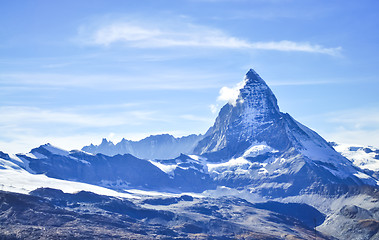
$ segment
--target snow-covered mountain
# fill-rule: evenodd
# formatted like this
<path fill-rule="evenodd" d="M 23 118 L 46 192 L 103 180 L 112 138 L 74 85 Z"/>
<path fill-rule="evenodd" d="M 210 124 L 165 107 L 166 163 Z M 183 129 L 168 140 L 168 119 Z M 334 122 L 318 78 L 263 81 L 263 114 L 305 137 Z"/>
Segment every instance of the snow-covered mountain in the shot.
<path fill-rule="evenodd" d="M 372 146 L 362 146 L 358 145 L 342 144 L 332 143 L 335 150 L 348 159 L 356 166 L 357 166 L 362 169 L 370 170 L 372 171 L 379 172 L 379 149 Z"/>
<path fill-rule="evenodd" d="M 96 226 L 113 213 L 117 214 L 117 226 L 124 226 L 123 219 L 137 223 L 139 227 L 162 238 L 173 237 L 195 238 L 201 233 L 204 237 L 211 236 L 236 238 L 240 237 L 270 239 L 292 238 L 297 239 L 309 239 L 313 232 L 312 219 L 316 215 L 318 230 L 341 239 L 377 239 L 379 227 L 379 187 L 375 170 L 378 150 L 373 148 L 344 148 L 327 142 L 315 132 L 293 119 L 289 114 L 280 112 L 276 97 L 264 81 L 254 70 L 249 70 L 235 102 L 227 103 L 221 110 L 213 126 L 202 136 L 192 135 L 181 138 L 165 135 L 152 136 L 137 142 L 125 140 L 115 144 L 104 139 L 99 146 L 85 146 L 82 151 L 66 151 L 48 144 L 32 149 L 29 153 L 12 155 L 0 152 L 0 183 L 3 190 L 26 193 L 39 187 L 58 188 L 72 193 L 75 185 L 84 190 L 132 199 L 134 203 L 113 199 L 95 197 L 101 202 L 69 202 L 78 196 L 66 195 L 49 190 L 35 191 L 45 200 L 18 196 L 31 204 L 45 201 L 52 206 L 75 212 L 78 221 L 89 211 L 97 219 L 92 224 Z M 15 198 L 4 193 L 0 203 L 11 214 L 17 214 L 18 208 L 9 208 L 8 198 Z M 332 239 L 327 236 L 315 233 L 319 239 Z M 165 229 L 164 233 L 157 231 L 157 224 Z M 303 215 L 301 211 L 307 211 L 312 218 Z M 14 222 L 4 220 L 10 227 Z M 180 196 L 186 192 L 192 196 Z M 278 202 L 264 202 L 271 199 Z M 149 209 L 155 209 L 152 214 Z M 269 231 L 268 235 L 262 234 Z"/>
<path fill-rule="evenodd" d="M 371 173 L 358 168 L 350 161 L 334 150 L 332 146 L 316 133 L 293 119 L 289 114 L 280 112 L 275 96 L 261 77 L 252 68 L 245 76 L 245 84 L 241 89 L 238 97 L 235 102 L 227 103 L 221 110 L 214 124 L 204 136 L 192 135 L 177 139 L 170 135 L 151 136 L 138 142 L 124 140 L 115 145 L 105 140 L 98 146 L 83 147 L 86 152 L 78 151 L 68 152 L 56 149 L 48 144 L 32 150 L 29 154 L 21 156 L 23 168 L 34 173 L 44 173 L 50 177 L 79 181 L 113 188 L 128 187 L 176 191 L 192 191 L 197 192 L 222 186 L 230 188 L 242 188 L 265 197 L 272 198 L 297 195 L 303 193 L 344 194 L 352 187 L 364 185 L 377 186 L 377 180 Z M 193 154 L 182 155 L 169 159 L 170 153 L 174 156 L 180 154 L 179 150 L 192 151 Z M 146 156 L 145 161 L 123 151 Z M 98 154 L 94 155 L 86 153 L 100 151 L 111 155 Z"/>
<path fill-rule="evenodd" d="M 128 198 L 133 198 L 133 196 L 129 194 L 115 191 L 111 189 L 89 184 L 73 181 L 59 179 L 47 176 L 46 173 L 39 174 L 34 172 L 31 168 L 27 167 L 29 163 L 27 159 L 31 158 L 37 159 L 37 157 L 31 153 L 25 154 L 9 155 L 0 151 L 0 190 L 27 194 L 32 191 L 41 187 L 48 188 L 53 188 L 62 190 L 67 193 L 72 193 L 80 191 L 89 191 L 98 194 Z M 59 151 L 62 149 L 55 148 L 50 145 L 44 145 L 50 149 L 56 149 Z M 28 156 L 27 158 L 23 157 Z"/>
<path fill-rule="evenodd" d="M 215 164 L 210 167 L 210 173 L 219 184 L 231 187 L 249 187 L 255 192 L 261 192 L 265 195 L 274 196 L 282 196 L 288 194 L 298 194 L 302 192 L 314 192 L 343 191 L 350 185 L 377 184 L 376 180 L 361 171 L 344 157 L 334 150 L 332 146 L 316 133 L 295 120 L 288 114 L 280 112 L 275 96 L 265 82 L 252 68 L 245 77 L 245 84 L 235 102 L 226 104 L 221 110 L 214 124 L 207 132 L 204 137 L 194 149 L 194 154 L 200 154 Z"/>
<path fill-rule="evenodd" d="M 197 135 L 193 134 L 179 138 L 175 138 L 174 136 L 167 134 L 163 134 L 159 135 L 152 135 L 143 139 L 139 141 L 134 141 L 123 139 L 118 143 L 116 144 L 104 138 L 100 145 L 91 145 L 83 147 L 82 150 L 91 153 L 95 154 L 99 153 L 107 155 L 112 156 L 119 154 L 131 154 L 139 158 L 146 159 L 168 159 L 178 157 L 181 153 L 186 154 L 191 153 L 198 142 L 202 137 L 201 135 Z"/>
<path fill-rule="evenodd" d="M 155 161 L 136 158 L 132 155 L 128 154 L 111 156 L 100 154 L 95 155 L 81 151 L 66 151 L 49 144 L 45 144 L 33 149 L 28 154 L 18 154 L 13 156 L 0 152 L 0 159 L 6 169 L 12 168 L 33 174 L 38 175 L 42 174 L 50 178 L 73 181 L 91 184 L 120 191 L 133 188 L 149 190 L 180 192 L 201 192 L 208 189 L 213 189 L 217 186 L 210 177 L 204 166 L 207 165 L 196 164 L 194 160 L 188 156 L 183 154 L 174 159 L 168 160 L 159 160 Z M 170 165 L 164 165 L 159 162 L 169 163 L 175 162 L 179 165 L 173 167 Z M 170 172 L 166 170 L 170 167 Z"/>
<path fill-rule="evenodd" d="M 262 195 L 274 197 L 288 195 L 295 195 L 301 192 L 329 192 L 335 194 L 343 194 L 351 186 L 368 184 L 377 185 L 377 180 L 368 173 L 362 171 L 340 154 L 327 142 L 315 132 L 293 119 L 289 114 L 280 112 L 276 97 L 266 83 L 252 68 L 245 76 L 245 84 L 240 90 L 238 97 L 234 102 L 228 103 L 222 108 L 214 124 L 204 136 L 192 135 L 177 139 L 170 135 L 151 136 L 135 143 L 124 139 L 116 145 L 104 139 L 102 143 L 98 146 L 91 145 L 83 148 L 84 151 L 94 153 L 99 152 L 110 155 L 129 153 L 147 159 L 165 173 L 180 182 L 186 182 L 182 178 L 195 181 L 196 177 L 185 176 L 180 171 L 187 173 L 194 172 L 213 182 L 209 186 L 225 186 L 233 188 L 245 188 Z M 187 154 L 188 161 L 183 163 L 174 158 L 182 152 Z"/>

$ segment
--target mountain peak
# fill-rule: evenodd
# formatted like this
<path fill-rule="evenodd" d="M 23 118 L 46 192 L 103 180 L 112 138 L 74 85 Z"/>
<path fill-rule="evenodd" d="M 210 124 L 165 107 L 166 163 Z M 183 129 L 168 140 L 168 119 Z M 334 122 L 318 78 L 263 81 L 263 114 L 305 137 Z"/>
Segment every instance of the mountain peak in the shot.
<path fill-rule="evenodd" d="M 204 137 L 195 148 L 194 152 L 197 154 L 219 155 L 226 159 L 243 155 L 250 146 L 258 144 L 266 145 L 276 150 L 283 152 L 293 149 L 298 153 L 303 152 L 307 149 L 316 149 L 322 152 L 328 152 L 330 156 L 337 154 L 333 151 L 330 153 L 331 149 L 324 139 L 306 127 L 297 122 L 288 114 L 280 112 L 276 97 L 263 79 L 251 68 L 245 76 L 245 86 L 241 88 L 235 105 L 226 104 L 221 110 L 213 126 L 209 129 Z M 307 155 L 311 155 L 312 151 L 308 151 Z"/>
<path fill-rule="evenodd" d="M 252 83 L 262 83 L 266 85 L 266 83 L 264 81 L 254 69 L 250 69 L 246 74 L 245 78 L 246 80 L 246 85 L 248 85 Z"/>
<path fill-rule="evenodd" d="M 252 110 L 256 111 L 269 110 L 267 111 L 272 112 L 279 113 L 279 108 L 277 103 L 277 99 L 269 87 L 263 79 L 251 68 L 247 73 L 245 77 L 245 86 L 240 89 L 239 98 L 238 96 L 237 102 L 244 103 L 245 110 Z"/>
<path fill-rule="evenodd" d="M 103 138 L 101 144 L 99 145 L 114 145 L 112 141 L 109 141 L 105 138 Z"/>
<path fill-rule="evenodd" d="M 42 145 L 37 148 L 32 149 L 30 152 L 38 157 L 42 157 L 43 158 L 49 156 L 53 154 L 57 155 L 68 156 L 69 154 L 69 152 L 65 150 L 48 143 Z"/>
<path fill-rule="evenodd" d="M 282 114 L 279 109 L 276 98 L 271 90 L 262 78 L 251 68 L 245 76 L 245 83 L 244 87 L 240 89 L 238 97 L 235 105 L 227 104 L 221 110 L 215 122 L 214 126 L 209 129 L 205 137 L 198 145 L 195 149 L 195 153 L 205 153 L 221 151 L 222 150 L 228 153 L 224 157 L 231 157 L 245 149 L 254 142 L 265 142 L 268 144 L 275 142 L 279 144 L 272 143 L 272 147 L 279 147 L 286 148 L 288 144 L 288 139 L 276 139 L 278 135 L 277 131 L 271 130 L 281 125 Z M 282 127 L 280 131 L 285 131 Z"/>
<path fill-rule="evenodd" d="M 246 74 L 244 87 L 240 91 L 235 105 L 227 104 L 222 108 L 213 125 L 194 149 L 194 153 L 201 155 L 211 161 L 219 164 L 220 168 L 215 171 L 217 175 L 224 166 L 231 166 L 228 173 L 222 173 L 218 177 L 223 178 L 223 184 L 228 181 L 231 186 L 235 186 L 235 182 L 245 177 L 262 189 L 267 188 L 258 185 L 263 181 L 272 184 L 271 194 L 278 190 L 274 189 L 285 181 L 290 184 L 297 182 L 301 184 L 294 184 L 285 191 L 297 194 L 305 186 L 316 189 L 325 184 L 344 183 L 349 181 L 353 184 L 360 184 L 364 183 L 375 184 L 375 180 L 361 173 L 346 159 L 338 153 L 318 134 L 295 120 L 289 114 L 280 112 L 276 98 L 267 83 L 251 68 Z M 241 172 L 235 170 L 235 164 L 240 161 L 245 162 L 246 166 L 240 168 Z M 247 173 L 244 177 L 239 175 Z"/>
<path fill-rule="evenodd" d="M 213 126 L 207 132 L 203 140 L 201 140 L 194 150 L 195 154 L 211 154 L 216 156 L 218 151 L 225 159 L 242 155 L 245 150 L 253 144 L 259 143 L 263 143 L 277 150 L 284 151 L 296 146 L 297 150 L 301 148 L 298 143 L 292 135 L 292 131 L 302 132 L 292 118 L 283 113 L 281 113 L 275 96 L 264 80 L 251 68 L 246 74 L 244 87 L 240 89 L 238 98 L 235 105 L 226 104 L 221 110 Z"/>

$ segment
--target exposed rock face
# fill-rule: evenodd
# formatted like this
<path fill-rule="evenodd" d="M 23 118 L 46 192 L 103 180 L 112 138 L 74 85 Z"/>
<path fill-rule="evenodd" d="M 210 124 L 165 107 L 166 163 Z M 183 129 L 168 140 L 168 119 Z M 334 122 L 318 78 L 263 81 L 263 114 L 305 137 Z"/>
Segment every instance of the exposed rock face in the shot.
<path fill-rule="evenodd" d="M 252 68 L 246 75 L 245 80 L 245 85 L 240 91 L 240 93 L 234 105 L 230 103 L 226 104 L 221 110 L 213 126 L 209 129 L 204 138 L 195 148 L 195 153 L 202 154 L 212 152 L 223 151 L 223 157 L 228 158 L 242 153 L 254 142 L 265 142 L 276 149 L 284 150 L 288 149 L 290 142 L 284 128 L 283 114 L 280 113 L 276 98 L 270 89 L 262 79 Z"/>

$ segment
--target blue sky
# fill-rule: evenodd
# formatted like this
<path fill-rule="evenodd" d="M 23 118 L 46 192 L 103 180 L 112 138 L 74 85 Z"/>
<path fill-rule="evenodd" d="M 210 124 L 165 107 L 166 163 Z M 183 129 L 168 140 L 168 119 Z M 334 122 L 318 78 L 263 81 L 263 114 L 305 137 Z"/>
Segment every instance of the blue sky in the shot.
<path fill-rule="evenodd" d="M 261 0 L 121 1 L 114 0 L 50 1 L 0 1 L 0 150 L 7 152 L 27 152 L 32 148 L 48 142 L 67 149 L 76 149 L 91 143 L 99 144 L 103 136 L 116 142 L 124 138 L 136 140 L 153 134 L 168 133 L 179 136 L 195 133 L 204 133 L 212 125 L 218 110 L 226 101 L 225 96 L 220 96 L 220 89 L 234 88 L 250 68 L 254 68 L 269 85 L 277 96 L 280 108 L 330 141 L 379 146 L 379 69 L 378 65 L 379 47 L 379 1 Z"/>

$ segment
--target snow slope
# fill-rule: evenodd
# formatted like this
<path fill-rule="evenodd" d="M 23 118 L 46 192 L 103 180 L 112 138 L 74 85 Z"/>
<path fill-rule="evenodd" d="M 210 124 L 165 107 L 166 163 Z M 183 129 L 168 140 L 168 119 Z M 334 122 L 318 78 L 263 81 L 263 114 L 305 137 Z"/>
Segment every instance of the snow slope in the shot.
<path fill-rule="evenodd" d="M 346 144 L 338 144 L 334 143 L 334 147 L 336 151 L 340 153 L 345 157 L 351 161 L 355 165 L 363 169 L 366 169 L 379 172 L 379 149 L 371 146 L 352 145 Z"/>
<path fill-rule="evenodd" d="M 43 174 L 32 174 L 23 169 L 17 165 L 8 160 L 0 158 L 0 190 L 21 193 L 27 193 L 41 187 L 59 189 L 67 193 L 73 193 L 81 191 L 88 191 L 103 195 L 113 196 L 127 198 L 135 198 L 135 196 L 131 194 L 119 192 L 98 186 L 94 185 L 71 181 L 50 178 Z"/>

